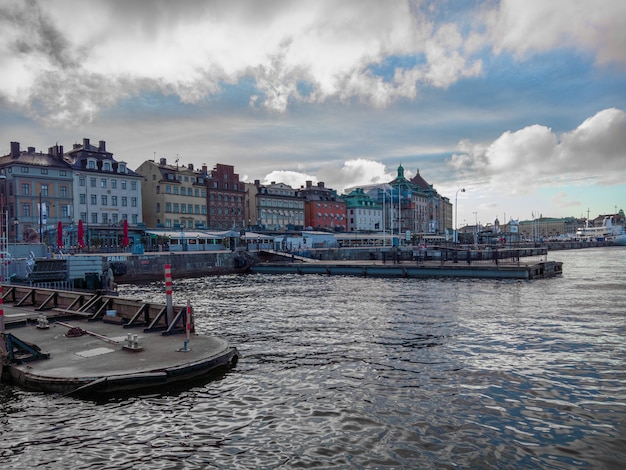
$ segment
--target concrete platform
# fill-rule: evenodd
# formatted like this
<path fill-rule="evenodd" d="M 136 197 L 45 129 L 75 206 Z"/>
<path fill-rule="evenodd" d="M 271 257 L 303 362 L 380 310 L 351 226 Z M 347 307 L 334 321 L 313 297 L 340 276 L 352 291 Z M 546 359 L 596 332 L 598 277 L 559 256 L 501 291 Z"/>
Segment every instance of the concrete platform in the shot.
<path fill-rule="evenodd" d="M 53 312 L 48 318 L 48 328 L 38 328 L 36 319 L 42 314 L 28 309 L 4 306 L 5 322 L 7 326 L 28 319 L 27 325 L 6 329 L 6 335 L 10 345 L 14 345 L 13 337 L 31 347 L 43 356 L 35 359 L 19 345 L 12 347 L 15 358 L 13 362 L 4 366 L 3 376 L 9 375 L 18 384 L 31 390 L 67 394 L 88 394 L 109 393 L 161 387 L 187 380 L 195 379 L 221 368 L 229 368 L 235 366 L 240 354 L 225 339 L 194 334 L 190 334 L 190 341 L 185 352 L 185 334 L 162 335 L 159 331 L 145 333 L 143 329 L 125 328 L 121 325 L 78 318 L 59 317 L 55 320 Z M 75 336 L 68 336 L 68 332 L 79 333 Z"/>
<path fill-rule="evenodd" d="M 519 279 L 526 280 L 551 277 L 562 274 L 562 263 L 555 261 L 525 262 L 501 262 L 497 264 L 493 262 L 473 262 L 469 264 L 462 262 L 455 263 L 450 261 L 442 263 L 437 261 L 430 261 L 417 263 L 404 261 L 395 263 L 391 261 L 386 263 L 367 261 L 318 261 L 314 263 L 300 263 L 296 262 L 288 263 L 261 263 L 250 268 L 251 273 L 270 274 L 303 274 L 334 275 L 369 277 L 441 278 L 471 278 L 494 279 Z"/>

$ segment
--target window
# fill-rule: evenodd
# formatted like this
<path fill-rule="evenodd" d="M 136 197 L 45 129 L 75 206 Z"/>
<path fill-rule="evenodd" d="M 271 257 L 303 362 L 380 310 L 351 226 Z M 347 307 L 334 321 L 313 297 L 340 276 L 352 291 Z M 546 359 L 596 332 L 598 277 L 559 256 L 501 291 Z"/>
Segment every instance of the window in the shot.
<path fill-rule="evenodd" d="M 102 206 L 106 206 L 108 204 L 107 201 L 107 195 L 102 195 L 101 198 L 101 204 Z"/>
<path fill-rule="evenodd" d="M 96 212 L 92 212 L 91 215 L 91 223 L 93 224 L 97 224 L 98 222 L 98 213 Z"/>
<path fill-rule="evenodd" d="M 41 187 L 41 195 L 44 196 L 49 196 L 49 189 L 47 184 L 42 184 Z"/>
<path fill-rule="evenodd" d="M 96 179 L 95 177 L 91 177 L 90 180 L 90 187 L 95 188 L 96 188 Z"/>
<path fill-rule="evenodd" d="M 116 196 L 111 196 L 111 205 L 113 206 L 117 206 L 118 204 L 118 197 Z"/>
<path fill-rule="evenodd" d="M 122 180 L 121 183 L 121 188 L 122 190 L 126 190 L 127 188 L 127 182 L 124 180 Z"/>
<path fill-rule="evenodd" d="M 171 194 L 171 187 L 170 185 L 166 185 L 165 189 L 166 194 Z"/>
<path fill-rule="evenodd" d="M 21 216 L 26 217 L 30 217 L 31 215 L 31 205 L 29 204 L 23 204 L 22 207 L 22 212 Z"/>
<path fill-rule="evenodd" d="M 91 169 L 95 169 L 95 161 L 91 160 L 89 160 L 88 163 L 88 168 Z"/>
<path fill-rule="evenodd" d="M 133 207 L 137 207 L 137 198 L 135 197 L 131 197 L 131 206 Z"/>
<path fill-rule="evenodd" d="M 102 222 L 103 224 L 107 224 L 108 222 L 108 213 L 104 212 L 103 214 L 102 212 Z"/>
<path fill-rule="evenodd" d="M 110 162 L 105 162 L 104 165 L 104 170 L 106 171 L 110 171 L 111 169 L 111 167 Z"/>
<path fill-rule="evenodd" d="M 179 211 L 179 205 L 178 203 L 174 203 L 173 205 L 173 209 L 174 213 L 178 213 Z"/>
<path fill-rule="evenodd" d="M 26 196 L 30 195 L 30 184 L 28 183 L 22 183 L 21 188 L 21 195 Z"/>
<path fill-rule="evenodd" d="M 119 215 L 118 213 L 113 213 L 112 216 L 112 222 L 113 224 L 117 224 L 118 223 Z"/>
<path fill-rule="evenodd" d="M 29 168 L 27 167 L 21 167 L 21 173 L 27 173 L 29 172 Z"/>
<path fill-rule="evenodd" d="M 136 191 L 137 189 L 137 181 L 131 181 L 131 190 Z"/>
<path fill-rule="evenodd" d="M 179 194 L 179 190 L 178 192 L 179 189 L 178 186 L 174 186 L 173 189 L 173 193 L 174 195 L 178 195 Z"/>
<path fill-rule="evenodd" d="M 48 169 L 44 168 L 41 169 L 41 174 L 48 174 Z"/>
<path fill-rule="evenodd" d="M 94 206 L 98 205 L 97 204 L 97 195 L 93 194 L 91 194 L 90 197 L 90 204 Z"/>
<path fill-rule="evenodd" d="M 156 205 L 156 212 L 159 213 L 160 213 L 160 208 L 161 206 L 159 202 L 157 202 Z"/>
<path fill-rule="evenodd" d="M 61 208 L 61 216 L 64 217 L 69 217 L 69 212 L 70 206 L 68 205 L 62 205 Z"/>
<path fill-rule="evenodd" d="M 68 187 L 66 186 L 60 186 L 60 196 L 63 198 L 67 198 L 68 196 Z"/>
<path fill-rule="evenodd" d="M 119 166 L 119 173 L 126 173 L 126 165 L 122 163 L 120 163 Z"/>
<path fill-rule="evenodd" d="M 117 187 L 117 180 L 115 179 L 111 179 L 111 183 L 110 181 L 111 187 L 112 189 L 116 189 Z"/>
<path fill-rule="evenodd" d="M 194 191 L 194 195 L 195 197 L 199 197 L 199 190 L 196 188 Z"/>
<path fill-rule="evenodd" d="M 166 202 L 166 207 L 165 212 L 167 213 L 171 213 L 172 211 L 171 204 L 170 202 Z"/>
<path fill-rule="evenodd" d="M 189 214 L 193 213 L 193 206 L 192 204 L 188 204 L 188 210 L 187 208 Z"/>
<path fill-rule="evenodd" d="M 132 214 L 131 218 L 131 222 L 133 225 L 137 225 L 138 223 L 138 215 L 136 214 Z"/>
<path fill-rule="evenodd" d="M 121 206 L 126 207 L 128 205 L 127 202 L 127 198 L 126 196 L 122 196 L 121 199 Z"/>
<path fill-rule="evenodd" d="M 106 188 L 107 186 L 107 182 L 106 178 L 101 178 L 101 188 Z"/>
<path fill-rule="evenodd" d="M 79 204 L 83 205 L 86 204 L 86 194 L 81 193 L 80 195 L 79 193 Z"/>
<path fill-rule="evenodd" d="M 79 186 L 83 186 L 83 187 L 85 186 L 85 182 L 86 178 L 84 176 L 80 176 L 79 179 Z"/>

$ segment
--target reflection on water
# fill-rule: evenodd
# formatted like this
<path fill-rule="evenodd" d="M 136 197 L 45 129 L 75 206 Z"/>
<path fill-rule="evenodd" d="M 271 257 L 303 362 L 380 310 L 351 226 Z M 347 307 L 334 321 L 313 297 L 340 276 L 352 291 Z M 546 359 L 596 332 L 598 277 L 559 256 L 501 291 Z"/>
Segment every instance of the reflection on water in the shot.
<path fill-rule="evenodd" d="M 563 278 L 527 282 L 464 280 L 374 279 L 315 276 L 235 276 L 175 281 L 175 303 L 193 302 L 198 332 L 226 336 L 243 355 L 236 369 L 212 381 L 167 393 L 94 402 L 36 394 L 0 385 L 1 465 L 24 469 L 36 465 L 42 468 L 296 468 L 303 467 L 370 468 L 570 468 L 574 467 L 619 468 L 625 458 L 626 348 L 626 249 L 613 248 L 555 252 L 551 257 L 565 262 Z M 122 296 L 147 299 L 165 295 L 162 282 L 146 286 L 120 286 Z"/>

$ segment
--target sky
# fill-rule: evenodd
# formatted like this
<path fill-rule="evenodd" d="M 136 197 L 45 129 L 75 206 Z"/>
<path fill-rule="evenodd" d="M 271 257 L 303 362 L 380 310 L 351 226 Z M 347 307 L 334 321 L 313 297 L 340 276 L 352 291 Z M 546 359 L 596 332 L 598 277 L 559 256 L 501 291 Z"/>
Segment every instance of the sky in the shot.
<path fill-rule="evenodd" d="M 594 217 L 626 208 L 626 2 L 622 0 L 452 0 L 448 1 L 354 0 L 175 0 L 0 0 L 0 154 L 9 154 L 11 141 L 44 151 L 57 143 L 69 151 L 74 143 L 106 141 L 108 150 L 134 170 L 145 160 L 166 158 L 168 163 L 212 167 L 219 163 L 233 165 L 243 181 L 282 182 L 298 189 L 309 179 L 343 193 L 346 188 L 392 180 L 401 164 L 407 177 L 419 174 L 457 207 L 457 226 L 546 217 Z"/>

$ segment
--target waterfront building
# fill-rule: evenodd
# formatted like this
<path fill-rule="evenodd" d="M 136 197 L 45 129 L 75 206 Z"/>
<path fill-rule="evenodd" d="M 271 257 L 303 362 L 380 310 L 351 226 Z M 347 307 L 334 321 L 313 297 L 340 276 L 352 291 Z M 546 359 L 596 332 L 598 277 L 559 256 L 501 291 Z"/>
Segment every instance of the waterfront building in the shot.
<path fill-rule="evenodd" d="M 206 181 L 208 213 L 207 222 L 209 228 L 219 230 L 243 229 L 246 225 L 245 220 L 245 203 L 246 191 L 245 184 L 239 180 L 239 176 L 234 170 L 234 166 L 218 163 L 211 171 L 207 171 L 207 167 L 203 165 L 202 174 Z"/>
<path fill-rule="evenodd" d="M 348 194 L 343 196 L 346 203 L 347 223 L 347 232 L 358 232 L 362 231 L 366 232 L 377 231 L 381 230 L 382 226 L 382 206 L 375 201 L 366 194 L 363 188 L 356 188 Z"/>
<path fill-rule="evenodd" d="M 137 173 L 143 177 L 142 194 L 144 203 L 143 216 L 145 225 L 150 228 L 183 229 L 199 229 L 207 227 L 207 194 L 206 177 L 204 173 L 195 171 L 192 164 L 186 166 L 172 165 L 168 164 L 166 158 L 160 158 L 158 163 L 153 160 L 144 161 L 137 169 Z"/>
<path fill-rule="evenodd" d="M 254 185 L 247 184 L 250 208 L 248 220 L 252 222 L 256 228 L 260 229 L 278 231 L 286 231 L 303 230 L 305 222 L 304 202 L 301 191 L 293 188 L 287 184 L 272 182 L 268 185 L 261 185 L 259 180 L 255 180 Z"/>
<path fill-rule="evenodd" d="M 404 240 L 408 232 L 413 241 L 418 242 L 422 237 L 443 234 L 452 227 L 452 205 L 448 198 L 441 196 L 433 187 L 422 178 L 418 170 L 416 176 L 410 180 L 405 177 L 404 168 L 400 165 L 395 179 L 387 183 L 370 185 L 364 187 L 366 193 L 383 207 L 383 225 L 381 231 L 395 235 Z"/>
<path fill-rule="evenodd" d="M 3 244 L 40 241 L 49 245 L 57 245 L 58 241 L 57 229 L 60 221 L 62 228 L 62 245 L 69 245 L 68 230 L 76 221 L 73 211 L 73 181 L 71 165 L 63 158 L 63 147 L 56 145 L 48 149 L 48 153 L 38 152 L 33 146 L 21 151 L 20 142 L 10 142 L 10 152 L 0 158 L 0 204 L 2 211 L 1 231 Z"/>
<path fill-rule="evenodd" d="M 106 142 L 101 140 L 97 147 L 91 144 L 89 138 L 84 138 L 82 144 L 74 144 L 72 150 L 63 155 L 73 172 L 73 206 L 75 210 L 73 226 L 76 227 L 79 219 L 83 221 L 85 232 L 85 243 L 89 251 L 90 246 L 120 247 L 122 243 L 124 219 L 132 227 L 141 229 L 143 225 L 142 179 L 140 175 L 128 168 L 126 162 L 116 160 L 111 152 L 106 150 Z"/>
<path fill-rule="evenodd" d="M 345 231 L 347 227 L 346 220 L 346 204 L 344 200 L 337 195 L 336 191 L 325 187 L 324 182 L 318 182 L 316 186 L 313 186 L 312 181 L 306 181 L 306 186 L 301 188 L 301 192 L 304 203 L 304 219 L 306 227 L 315 230 Z"/>

